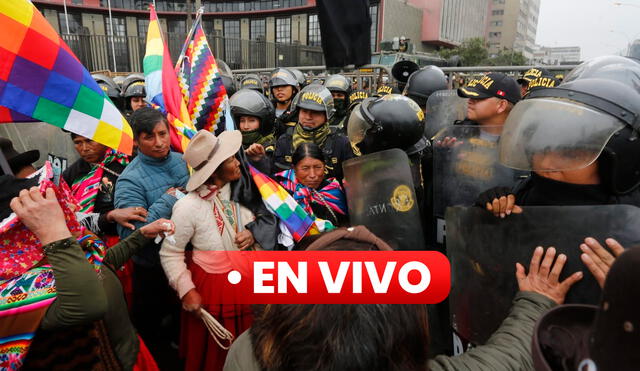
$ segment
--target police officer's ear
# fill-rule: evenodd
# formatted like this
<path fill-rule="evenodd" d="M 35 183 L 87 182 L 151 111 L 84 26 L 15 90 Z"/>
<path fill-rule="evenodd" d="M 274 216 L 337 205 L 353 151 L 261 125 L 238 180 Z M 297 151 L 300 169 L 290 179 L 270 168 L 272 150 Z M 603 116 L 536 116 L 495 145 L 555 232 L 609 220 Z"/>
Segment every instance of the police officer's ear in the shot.
<path fill-rule="evenodd" d="M 510 112 L 511 108 L 513 105 L 508 100 L 504 99 L 498 99 L 497 114 L 508 113 Z"/>

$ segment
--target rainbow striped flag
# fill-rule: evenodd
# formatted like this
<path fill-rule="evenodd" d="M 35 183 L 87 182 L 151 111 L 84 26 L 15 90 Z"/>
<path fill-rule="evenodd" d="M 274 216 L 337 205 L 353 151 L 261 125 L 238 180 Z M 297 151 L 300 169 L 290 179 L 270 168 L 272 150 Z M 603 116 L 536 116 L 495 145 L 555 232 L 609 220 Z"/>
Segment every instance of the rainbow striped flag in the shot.
<path fill-rule="evenodd" d="M 202 11 L 199 11 L 196 19 L 184 45 L 175 67 L 182 93 L 185 98 L 190 118 L 198 130 L 202 129 L 214 132 L 218 128 L 219 124 L 225 120 L 224 115 L 225 102 L 228 100 L 226 91 L 214 56 L 210 48 L 201 24 Z"/>
<path fill-rule="evenodd" d="M 190 140 L 196 132 L 189 115 L 188 110 L 173 67 L 167 45 L 163 39 L 155 8 L 150 4 L 150 21 L 148 30 L 145 56 L 143 60 L 143 68 L 148 102 L 165 114 L 171 126 L 171 144 L 175 151 L 184 152 Z"/>
<path fill-rule="evenodd" d="M 251 174 L 265 204 L 272 213 L 277 216 L 290 232 L 295 242 L 299 242 L 305 236 L 318 234 L 335 228 L 330 221 L 311 217 L 280 184 L 255 168 L 249 164 Z"/>
<path fill-rule="evenodd" d="M 123 116 L 94 80 L 90 74 L 66 44 L 31 2 L 24 0 L 0 1 L 0 83 L 0 122 L 42 121 L 91 139 L 126 154 L 132 154 L 133 141 L 131 128 Z"/>

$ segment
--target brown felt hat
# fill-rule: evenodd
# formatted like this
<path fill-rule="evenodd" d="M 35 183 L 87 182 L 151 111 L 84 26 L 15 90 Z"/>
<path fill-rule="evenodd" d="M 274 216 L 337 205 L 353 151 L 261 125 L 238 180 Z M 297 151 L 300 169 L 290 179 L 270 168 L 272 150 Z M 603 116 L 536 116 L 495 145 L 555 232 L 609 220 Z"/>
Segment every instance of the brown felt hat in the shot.
<path fill-rule="evenodd" d="M 186 190 L 190 192 L 196 189 L 207 181 L 219 166 L 227 159 L 237 153 L 241 146 L 242 142 L 242 136 L 240 131 L 236 130 L 223 132 L 217 137 L 211 132 L 204 130 L 200 130 L 191 140 L 183 156 L 183 158 L 194 171 L 189 180 L 186 186 Z"/>

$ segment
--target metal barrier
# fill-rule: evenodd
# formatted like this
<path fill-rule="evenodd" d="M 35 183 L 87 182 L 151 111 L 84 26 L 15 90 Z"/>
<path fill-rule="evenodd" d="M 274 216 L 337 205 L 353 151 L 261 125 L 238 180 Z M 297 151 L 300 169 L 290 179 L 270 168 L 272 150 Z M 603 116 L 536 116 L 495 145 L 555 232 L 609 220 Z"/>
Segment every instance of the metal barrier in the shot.
<path fill-rule="evenodd" d="M 322 48 L 296 44 L 287 44 L 230 38 L 214 35 L 206 35 L 215 58 L 225 61 L 233 69 L 262 68 L 270 70 L 276 67 L 299 65 L 303 66 L 320 65 L 324 62 Z M 123 36 L 93 35 L 61 34 L 62 38 L 85 66 L 90 71 L 102 70 L 121 71 L 142 71 L 142 61 L 144 57 L 146 46 L 146 38 L 138 36 Z M 186 34 L 172 34 L 167 37 L 166 41 L 174 63 L 178 57 L 186 38 Z"/>

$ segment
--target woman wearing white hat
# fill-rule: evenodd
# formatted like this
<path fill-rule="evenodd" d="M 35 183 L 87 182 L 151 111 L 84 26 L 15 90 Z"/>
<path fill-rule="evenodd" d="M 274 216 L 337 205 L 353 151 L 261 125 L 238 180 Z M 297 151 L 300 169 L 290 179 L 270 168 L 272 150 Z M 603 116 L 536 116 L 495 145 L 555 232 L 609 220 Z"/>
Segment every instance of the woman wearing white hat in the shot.
<path fill-rule="evenodd" d="M 242 137 L 240 131 L 226 131 L 217 136 L 201 129 L 192 139 L 182 158 L 195 170 L 186 186 L 188 194 L 174 205 L 172 219 L 176 226 L 175 241 L 164 240 L 160 252 L 161 262 L 170 284 L 177 292 L 182 302 L 183 312 L 181 334 L 181 355 L 186 357 L 185 370 L 222 370 L 227 352 L 216 344 L 199 317 L 200 309 L 205 309 L 236 337 L 251 325 L 252 319 L 249 305 L 209 304 L 225 302 L 220 298 L 234 294 L 233 287 L 226 279 L 231 267 L 226 255 L 218 252 L 250 249 L 256 247 L 252 233 L 244 227 L 255 219 L 251 211 L 230 199 L 230 183 L 241 178 L 240 164 L 235 155 L 241 147 Z M 186 256 L 185 248 L 190 243 L 193 253 Z"/>

